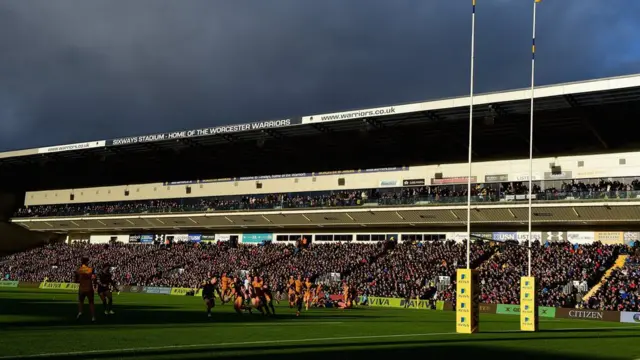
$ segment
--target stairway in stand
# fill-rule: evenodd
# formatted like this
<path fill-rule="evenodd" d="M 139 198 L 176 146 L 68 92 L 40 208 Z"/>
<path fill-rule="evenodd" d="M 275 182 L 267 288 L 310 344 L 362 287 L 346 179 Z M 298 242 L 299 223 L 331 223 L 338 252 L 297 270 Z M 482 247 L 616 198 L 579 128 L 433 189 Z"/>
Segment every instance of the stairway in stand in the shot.
<path fill-rule="evenodd" d="M 602 278 L 600 282 L 591 288 L 587 294 L 583 297 L 583 301 L 588 301 L 599 289 L 608 279 L 613 271 L 614 270 L 622 268 L 625 264 L 628 257 L 628 255 L 619 255 L 614 263 L 614 265 L 606 271 Z"/>

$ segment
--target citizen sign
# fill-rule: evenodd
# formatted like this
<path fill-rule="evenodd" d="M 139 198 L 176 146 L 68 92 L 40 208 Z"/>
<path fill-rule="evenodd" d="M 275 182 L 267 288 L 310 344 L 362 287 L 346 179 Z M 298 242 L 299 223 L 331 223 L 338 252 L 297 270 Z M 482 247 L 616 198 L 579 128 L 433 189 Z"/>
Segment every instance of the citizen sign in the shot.
<path fill-rule="evenodd" d="M 569 311 L 569 318 L 591 319 L 595 319 L 602 320 L 603 318 L 603 313 L 598 311 L 580 310 L 573 310 Z"/>

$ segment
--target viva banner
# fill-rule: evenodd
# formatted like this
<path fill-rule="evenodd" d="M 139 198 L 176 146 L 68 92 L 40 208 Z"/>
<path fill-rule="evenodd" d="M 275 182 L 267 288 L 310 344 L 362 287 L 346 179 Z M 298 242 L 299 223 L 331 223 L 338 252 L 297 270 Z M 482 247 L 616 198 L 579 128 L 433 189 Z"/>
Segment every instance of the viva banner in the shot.
<path fill-rule="evenodd" d="M 539 319 L 537 301 L 537 289 L 536 282 L 534 277 L 522 277 L 521 280 L 520 307 L 520 329 L 523 331 L 538 331 Z"/>
<path fill-rule="evenodd" d="M 369 297 L 369 306 L 376 307 L 400 308 L 415 309 L 431 309 L 431 303 L 427 300 L 416 300 L 396 298 Z M 442 305 L 444 308 L 444 301 Z"/>
<path fill-rule="evenodd" d="M 79 288 L 79 284 L 75 283 L 69 283 L 47 282 L 42 282 L 39 287 L 40 289 L 59 290 L 78 290 Z"/>
<path fill-rule="evenodd" d="M 200 296 L 202 293 L 202 289 L 197 289 L 197 290 L 190 288 L 171 288 L 171 290 L 170 295 L 175 296 L 186 296 L 188 292 L 194 291 L 194 296 Z"/>
<path fill-rule="evenodd" d="M 457 269 L 457 292 L 456 315 L 456 333 L 462 333 L 469 334 L 478 332 L 479 328 L 479 296 L 478 275 L 476 270 L 468 269 Z"/>

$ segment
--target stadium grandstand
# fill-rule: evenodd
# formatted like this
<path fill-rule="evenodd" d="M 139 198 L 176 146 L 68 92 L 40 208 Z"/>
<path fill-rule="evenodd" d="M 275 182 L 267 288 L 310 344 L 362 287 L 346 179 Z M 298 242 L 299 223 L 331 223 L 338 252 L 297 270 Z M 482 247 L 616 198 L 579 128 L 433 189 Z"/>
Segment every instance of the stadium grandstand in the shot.
<path fill-rule="evenodd" d="M 403 299 L 402 306 L 420 308 L 456 307 L 455 272 L 466 262 L 466 203 L 468 191 L 473 195 L 471 265 L 480 272 L 482 302 L 495 307 L 519 304 L 519 280 L 526 272 L 527 215 L 529 91 L 517 90 L 476 96 L 475 105 L 473 187 L 467 190 L 466 133 L 469 98 L 457 98 L 271 121 L 31 149 L 0 154 L 3 234 L 0 274 L 9 283 L 71 284 L 78 259 L 88 256 L 98 269 L 108 264 L 119 287 L 134 291 L 194 291 L 213 274 L 256 275 L 267 279 L 284 301 L 291 276 L 307 278 L 321 285 L 328 301 L 345 298 L 354 290 L 362 306 L 383 299 Z M 633 120 L 640 112 L 640 75 L 542 87 L 536 90 L 535 135 L 533 170 L 533 273 L 540 285 L 540 306 L 595 311 L 640 311 L 637 276 L 640 241 L 640 147 L 634 135 L 640 126 Z"/>
<path fill-rule="evenodd" d="M 465 154 L 464 134 L 468 97 L 229 126 L 32 149 L 1 154 L 4 187 L 25 191 L 6 195 L 3 226 L 30 242 L 11 242 L 16 249 L 26 250 L 36 244 L 51 243 L 14 256 L 2 267 L 9 279 L 35 281 L 44 277 L 62 282 L 71 280 L 65 261 L 88 251 L 107 262 L 122 262 L 121 281 L 126 284 L 149 284 L 169 286 L 193 286 L 203 274 L 182 271 L 178 277 L 174 269 L 205 269 L 193 263 L 228 257 L 252 269 L 267 269 L 280 257 L 292 262 L 278 277 L 281 282 L 291 272 L 302 271 L 315 277 L 339 274 L 376 295 L 451 299 L 450 282 L 436 286 L 438 276 L 450 277 L 464 260 L 461 242 L 465 238 L 466 164 L 458 162 Z M 536 136 L 533 181 L 535 240 L 539 242 L 540 269 L 549 269 L 568 246 L 586 259 L 563 263 L 574 276 L 549 279 L 547 291 L 565 290 L 576 281 L 582 292 L 597 283 L 625 246 L 634 245 L 638 237 L 640 153 L 634 152 L 633 121 L 623 133 L 605 124 L 634 118 L 640 99 L 640 75 L 542 87 L 536 93 Z M 504 242 L 522 242 L 529 235 L 521 231 L 527 220 L 528 160 L 522 159 L 527 121 L 527 90 L 518 90 L 477 96 L 476 160 L 473 166 L 472 221 L 476 238 L 502 244 L 490 247 L 480 241 L 474 249 L 474 262 L 488 276 L 499 268 L 513 268 L 514 280 L 522 273 L 522 247 L 505 247 Z M 418 274 L 417 285 L 401 285 L 377 278 L 383 265 L 398 264 L 423 256 L 422 266 L 403 276 L 412 279 Z M 293 254 L 300 238 L 318 246 L 317 266 L 306 269 Z M 487 302 L 516 303 L 518 294 L 501 293 L 507 284 L 493 284 L 483 292 Z M 244 244 L 273 243 L 274 249 L 256 258 L 247 255 L 248 249 L 219 245 L 226 241 Z M 397 253 L 390 254 L 371 244 L 400 241 Z M 178 244 L 168 252 L 130 243 Z M 556 294 L 544 297 L 549 304 L 575 303 Z M 220 261 L 214 272 L 233 271 L 229 262 Z M 104 255 L 98 244 L 112 243 L 117 250 Z M 186 245 L 189 241 L 210 244 L 195 249 Z M 133 258 L 142 263 L 154 258 L 155 267 L 128 261 Z M 380 281 L 380 288 L 364 288 L 363 284 Z M 35 266 L 25 269 L 26 259 Z"/>

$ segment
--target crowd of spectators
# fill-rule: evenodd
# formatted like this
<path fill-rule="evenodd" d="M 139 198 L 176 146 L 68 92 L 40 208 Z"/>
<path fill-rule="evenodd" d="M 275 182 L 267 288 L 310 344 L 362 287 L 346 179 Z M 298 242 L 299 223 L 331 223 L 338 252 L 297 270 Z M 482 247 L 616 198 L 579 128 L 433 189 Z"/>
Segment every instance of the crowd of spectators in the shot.
<path fill-rule="evenodd" d="M 151 245 L 129 244 L 99 244 L 75 243 L 70 245 L 64 244 L 54 244 L 10 256 L 0 261 L 0 271 L 6 279 L 33 282 L 40 282 L 46 280 L 52 282 L 72 282 L 80 258 L 85 256 L 91 258 L 91 265 L 100 271 L 106 263 L 113 268 L 114 279 L 121 285 L 183 287 L 196 287 L 211 273 L 234 272 L 238 270 L 250 270 L 262 266 L 264 262 L 275 261 L 286 255 L 287 248 L 283 245 L 274 245 L 266 247 L 248 246 L 229 247 L 225 243 L 209 244 L 178 243 L 168 246 L 157 244 Z"/>
<path fill-rule="evenodd" d="M 245 271 L 264 276 L 274 287 L 283 288 L 290 276 L 308 277 L 324 283 L 330 293 L 341 293 L 341 279 L 358 289 L 360 294 L 372 296 L 455 301 L 455 269 L 466 267 L 466 249 L 464 244 L 447 241 L 426 241 L 422 242 L 406 242 L 389 246 L 389 242 L 372 244 L 350 243 L 314 244 L 303 250 L 291 244 L 231 245 L 225 242 L 211 243 L 177 243 L 168 245 L 124 244 L 53 244 L 12 255 L 0 260 L 0 273 L 5 279 L 32 282 L 72 282 L 80 257 L 88 256 L 93 266 L 98 269 L 107 264 L 112 267 L 115 281 L 122 285 L 182 287 L 197 287 L 207 276 L 226 274 L 239 276 Z M 532 248 L 532 271 L 540 286 L 539 300 L 541 306 L 575 307 L 578 297 L 573 287 L 567 285 L 574 282 L 585 283 L 590 287 L 597 283 L 612 264 L 623 247 L 619 245 L 552 243 L 541 244 L 535 241 Z M 471 248 L 471 266 L 479 270 L 482 303 L 518 304 L 520 276 L 527 276 L 527 248 L 516 244 L 476 241 Z M 610 278 L 584 307 L 600 309 L 640 311 L 640 294 L 637 289 L 640 276 L 640 254 L 632 255 L 624 268 L 613 272 Z M 326 276 L 339 273 L 337 280 Z"/>
<path fill-rule="evenodd" d="M 586 303 L 580 304 L 580 306 L 600 310 L 623 311 L 640 312 L 640 254 L 634 254 L 629 257 L 622 268 L 613 270 L 609 277 L 602 284 L 596 293 L 591 296 Z"/>
<path fill-rule="evenodd" d="M 169 246 L 157 244 L 152 245 L 130 244 L 101 244 L 93 245 L 85 243 L 63 244 L 50 245 L 10 256 L 0 261 L 0 273 L 5 279 L 32 282 L 48 281 L 53 282 L 72 282 L 80 258 L 86 256 L 91 259 L 91 265 L 100 271 L 106 263 L 113 269 L 114 279 L 121 285 L 180 287 L 196 287 L 209 276 L 226 274 L 240 276 L 242 270 L 263 275 L 275 284 L 285 284 L 290 275 L 314 278 L 333 273 L 341 274 L 349 271 L 354 266 L 368 261 L 380 251 L 380 247 L 372 244 L 355 244 L 343 243 L 314 245 L 303 251 L 298 251 L 294 245 L 274 244 L 259 246 L 242 244 L 232 247 L 224 242 L 212 244 L 176 243 Z"/>
<path fill-rule="evenodd" d="M 545 243 L 533 242 L 532 247 L 532 275 L 536 277 L 540 289 L 539 302 L 541 306 L 572 307 L 577 303 L 577 288 L 571 286 L 575 280 L 579 283 L 586 282 L 590 287 L 597 282 L 616 259 L 620 246 L 614 245 L 603 245 L 599 243 L 581 245 L 566 243 Z M 507 243 L 497 245 L 495 254 L 478 267 L 481 292 L 481 302 L 488 303 L 515 304 L 519 303 L 520 289 L 520 277 L 528 275 L 528 248 Z M 455 283 L 450 289 L 438 295 L 443 300 L 455 301 Z"/>
<path fill-rule="evenodd" d="M 326 192 L 266 194 L 237 197 L 237 196 L 156 200 L 125 201 L 117 202 L 46 205 L 23 207 L 16 212 L 15 217 L 75 216 L 144 213 L 251 210 L 286 208 L 338 207 L 359 206 L 372 202 L 381 205 L 396 205 L 435 202 L 463 202 L 467 200 L 466 185 L 440 185 L 436 186 L 411 187 L 388 189 L 330 191 Z M 543 200 L 592 199 L 606 198 L 610 199 L 635 197 L 635 191 L 640 191 L 640 184 L 637 179 L 627 183 L 610 180 L 600 180 L 597 184 L 577 181 L 563 182 L 556 187 L 552 184 L 542 190 L 538 184 L 534 183 L 533 193 L 536 199 Z M 522 182 L 509 182 L 503 183 L 474 185 L 472 189 L 472 200 L 476 202 L 487 202 L 504 200 L 514 195 L 523 195 L 528 193 L 527 184 Z"/>
<path fill-rule="evenodd" d="M 554 187 L 548 187 L 539 196 L 543 197 L 547 200 L 560 200 L 573 198 L 586 199 L 616 199 L 635 198 L 638 194 L 635 192 L 640 191 L 640 183 L 637 179 L 627 183 L 614 180 L 605 180 L 603 179 L 598 182 L 587 182 L 579 181 L 563 182 L 558 188 Z"/>
<path fill-rule="evenodd" d="M 301 276 L 304 278 L 308 277 L 317 281 L 330 285 L 330 282 L 322 278 L 332 274 L 345 274 L 349 272 L 354 268 L 372 261 L 382 250 L 378 245 L 372 244 L 334 243 L 336 244 L 315 244 L 305 250 L 300 251 L 280 261 L 263 266 L 259 271 L 268 278 L 277 283 L 280 287 L 284 286 L 289 276 Z"/>
<path fill-rule="evenodd" d="M 454 278 L 457 268 L 466 266 L 466 246 L 462 243 L 434 241 L 433 242 L 402 243 L 393 248 L 387 250 L 386 254 L 353 270 L 346 280 L 358 288 L 360 292 L 366 293 L 371 296 L 431 299 L 435 293 L 437 279 L 442 276 Z M 472 245 L 471 256 L 472 265 L 485 258 L 490 254 L 491 248 L 487 242 Z"/>

